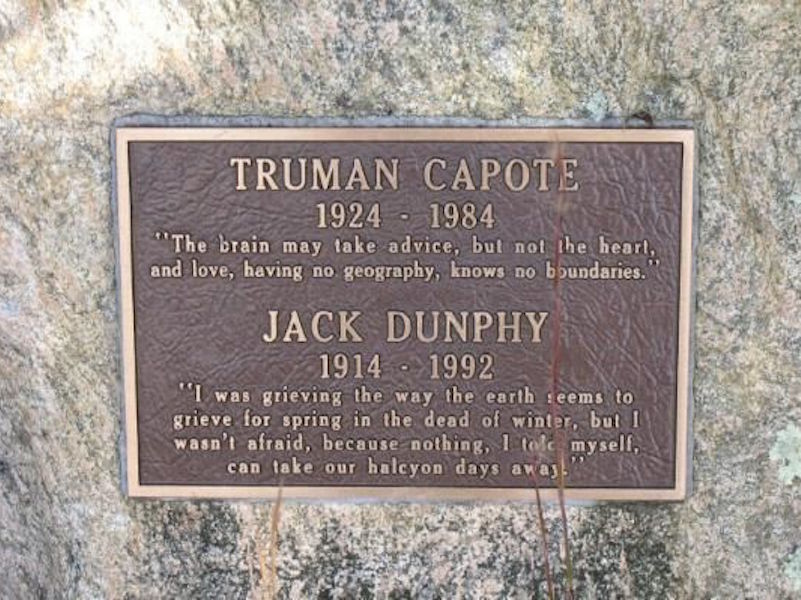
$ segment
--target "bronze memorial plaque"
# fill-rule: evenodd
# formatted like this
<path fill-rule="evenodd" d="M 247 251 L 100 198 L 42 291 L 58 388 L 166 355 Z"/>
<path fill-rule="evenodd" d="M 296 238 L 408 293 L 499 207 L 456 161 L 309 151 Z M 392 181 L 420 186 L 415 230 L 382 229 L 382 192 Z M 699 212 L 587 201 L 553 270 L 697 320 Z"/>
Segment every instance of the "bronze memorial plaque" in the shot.
<path fill-rule="evenodd" d="M 691 129 L 627 129 L 168 127 L 120 126 L 114 129 L 120 299 L 124 374 L 125 457 L 128 494 L 137 497 L 269 498 L 281 493 L 289 498 L 466 499 L 533 499 L 536 486 L 549 498 L 561 487 L 569 500 L 679 500 L 687 494 L 693 249 L 693 187 L 694 135 Z"/>

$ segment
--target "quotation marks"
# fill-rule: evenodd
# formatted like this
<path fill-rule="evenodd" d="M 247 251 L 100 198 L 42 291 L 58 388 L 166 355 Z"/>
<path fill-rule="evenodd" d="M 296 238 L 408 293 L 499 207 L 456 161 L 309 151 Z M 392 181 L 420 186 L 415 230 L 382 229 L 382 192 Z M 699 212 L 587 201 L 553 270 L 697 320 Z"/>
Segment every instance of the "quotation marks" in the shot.
<path fill-rule="evenodd" d="M 194 382 L 179 382 L 178 386 L 181 391 L 189 391 L 193 393 L 193 397 L 196 402 L 201 402 L 202 399 L 201 394 L 202 388 L 201 384 Z"/>

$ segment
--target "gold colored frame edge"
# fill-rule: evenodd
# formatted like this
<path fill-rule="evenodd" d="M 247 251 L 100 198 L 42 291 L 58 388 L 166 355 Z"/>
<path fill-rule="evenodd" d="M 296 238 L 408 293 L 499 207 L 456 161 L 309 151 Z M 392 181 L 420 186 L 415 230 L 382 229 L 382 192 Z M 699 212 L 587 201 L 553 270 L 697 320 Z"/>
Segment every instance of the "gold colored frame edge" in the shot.
<path fill-rule="evenodd" d="M 565 498 L 572 501 L 682 501 L 687 495 L 691 344 L 693 275 L 695 131 L 687 128 L 661 129 L 423 127 L 171 127 L 125 126 L 115 129 L 117 222 L 125 428 L 125 469 L 128 496 L 138 498 L 202 499 L 276 499 L 280 489 L 276 486 L 142 485 L 139 480 L 136 381 L 130 205 L 130 177 L 128 161 L 128 143 L 135 141 L 395 141 L 467 142 L 474 141 L 520 142 L 677 143 L 683 144 L 679 312 L 677 372 L 675 479 L 673 488 L 565 488 Z M 469 501 L 474 500 L 505 501 L 534 501 L 534 488 L 329 486 L 287 486 L 281 492 L 285 499 L 323 500 Z M 540 489 L 545 501 L 557 500 L 557 488 Z"/>

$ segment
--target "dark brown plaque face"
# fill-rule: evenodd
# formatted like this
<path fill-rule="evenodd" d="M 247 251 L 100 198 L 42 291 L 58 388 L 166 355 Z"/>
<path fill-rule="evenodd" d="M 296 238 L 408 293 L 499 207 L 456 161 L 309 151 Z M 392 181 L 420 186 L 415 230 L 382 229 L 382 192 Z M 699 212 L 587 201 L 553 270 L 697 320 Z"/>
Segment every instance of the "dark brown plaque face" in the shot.
<path fill-rule="evenodd" d="M 562 484 L 571 499 L 682 499 L 686 494 L 693 203 L 693 131 L 687 130 L 304 128 L 120 128 L 115 131 L 128 491 L 133 497 L 275 497 L 280 486 L 287 498 L 530 499 L 537 485 L 548 498 Z"/>

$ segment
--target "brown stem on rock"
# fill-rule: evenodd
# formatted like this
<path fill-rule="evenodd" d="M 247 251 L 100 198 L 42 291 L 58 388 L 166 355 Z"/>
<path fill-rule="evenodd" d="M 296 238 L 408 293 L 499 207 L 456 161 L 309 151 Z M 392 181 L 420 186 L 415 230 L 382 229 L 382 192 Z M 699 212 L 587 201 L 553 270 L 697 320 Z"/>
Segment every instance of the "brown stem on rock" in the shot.
<path fill-rule="evenodd" d="M 546 525 L 537 472 L 537 467 L 538 463 L 536 453 L 532 457 L 532 478 L 534 483 L 536 499 L 538 522 L 541 535 L 543 554 L 543 559 L 549 600 L 555 600 L 555 591 L 552 571 L 550 563 L 549 553 L 548 532 Z"/>
<path fill-rule="evenodd" d="M 277 597 L 278 587 L 278 562 L 279 540 L 279 532 L 281 515 L 283 486 L 279 485 L 277 497 L 271 509 L 271 523 L 269 552 L 270 556 L 270 564 L 268 569 L 266 558 L 264 550 L 259 553 L 259 564 L 261 580 L 260 586 L 263 591 L 262 597 L 266 600 L 273 600 Z"/>
<path fill-rule="evenodd" d="M 557 404 L 555 400 L 558 393 L 560 368 L 561 306 L 560 288 L 561 242 L 563 231 L 563 218 L 564 200 L 560 185 L 557 192 L 554 231 L 554 273 L 554 322 L 552 340 L 551 383 L 551 400 L 549 407 L 557 467 L 557 492 L 560 509 L 562 528 L 562 540 L 565 551 L 565 568 L 568 600 L 574 600 L 573 566 L 570 548 L 568 523 L 565 499 L 566 441 L 564 431 L 557 427 Z M 554 163 L 558 166 L 560 183 L 566 178 L 561 145 L 557 140 L 554 150 Z"/>

